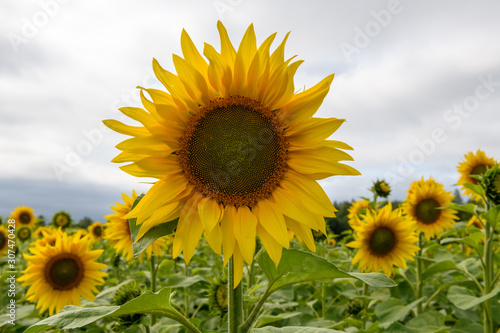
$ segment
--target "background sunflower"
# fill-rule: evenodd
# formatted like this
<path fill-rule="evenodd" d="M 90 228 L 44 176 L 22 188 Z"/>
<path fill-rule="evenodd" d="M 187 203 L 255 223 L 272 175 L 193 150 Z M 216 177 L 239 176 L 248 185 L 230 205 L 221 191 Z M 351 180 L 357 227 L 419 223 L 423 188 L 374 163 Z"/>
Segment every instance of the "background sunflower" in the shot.
<path fill-rule="evenodd" d="M 415 224 L 404 217 L 400 209 L 392 210 L 392 204 L 388 203 L 387 205 L 375 212 L 368 212 L 366 215 L 366 223 L 361 224 L 355 228 L 355 240 L 347 244 L 348 247 L 357 248 L 358 250 L 352 261 L 353 264 L 359 263 L 359 268 L 364 271 L 375 272 L 379 272 L 381 268 L 388 277 L 392 274 L 394 265 L 401 268 L 406 268 L 406 260 L 413 260 L 414 255 L 419 248 L 415 243 L 419 241 L 415 231 Z"/>
<path fill-rule="evenodd" d="M 22 226 L 27 226 L 34 229 L 36 226 L 36 217 L 34 213 L 33 212 L 33 208 L 32 208 L 25 206 L 19 206 L 15 208 L 15 209 L 11 214 L 11 218 L 16 220 L 15 221 L 16 229 L 21 227 Z"/>
<path fill-rule="evenodd" d="M 64 234 L 56 234 L 55 246 L 36 246 L 30 248 L 31 255 L 24 254 L 24 258 L 29 262 L 18 281 L 23 282 L 21 286 L 29 286 L 26 296 L 29 301 L 37 303 L 36 308 L 42 313 L 48 310 L 50 315 L 58 312 L 68 305 L 80 305 L 80 298 L 83 297 L 91 302 L 95 300 L 94 294 L 99 292 L 96 286 L 106 283 L 103 278 L 107 276 L 107 273 L 100 271 L 108 266 L 96 262 L 103 250 L 90 250 L 89 240 L 77 238 Z"/>
<path fill-rule="evenodd" d="M 434 237 L 438 237 L 446 230 L 453 229 L 455 222 L 458 218 L 455 210 L 442 208 L 452 204 L 453 197 L 450 192 L 445 191 L 442 184 L 437 183 L 431 176 L 426 182 L 422 176 L 422 179 L 411 184 L 408 194 L 403 205 L 404 211 L 408 218 L 415 222 L 419 233 L 423 232 L 428 240 Z"/>
<path fill-rule="evenodd" d="M 484 151 L 478 149 L 476 153 L 470 152 L 464 155 L 465 161 L 461 162 L 457 167 L 458 172 L 460 173 L 460 177 L 456 185 L 462 185 L 462 190 L 463 190 L 465 194 L 470 196 L 472 200 L 481 201 L 482 199 L 478 194 L 471 190 L 463 186 L 465 184 L 472 184 L 477 185 L 480 181 L 470 176 L 478 176 L 484 174 L 487 169 L 491 169 L 495 164 L 495 159 L 487 156 Z"/>

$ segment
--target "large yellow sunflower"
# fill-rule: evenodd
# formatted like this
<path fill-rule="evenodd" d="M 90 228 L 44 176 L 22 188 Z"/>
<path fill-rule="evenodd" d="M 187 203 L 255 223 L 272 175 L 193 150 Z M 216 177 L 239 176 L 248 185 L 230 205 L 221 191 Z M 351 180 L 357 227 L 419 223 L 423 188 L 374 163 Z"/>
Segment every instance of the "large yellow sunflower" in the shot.
<path fill-rule="evenodd" d="M 359 262 L 359 268 L 364 271 L 375 272 L 379 272 L 381 267 L 385 275 L 390 276 L 393 271 L 393 265 L 402 268 L 406 267 L 406 259 L 413 260 L 414 255 L 419 248 L 415 243 L 419 241 L 415 231 L 415 224 L 403 216 L 400 208 L 392 210 L 392 205 L 389 201 L 387 205 L 375 212 L 371 211 L 366 214 L 366 222 L 355 227 L 355 240 L 345 245 L 351 247 L 359 249 L 358 250 L 352 261 L 353 265 Z"/>
<path fill-rule="evenodd" d="M 123 204 L 116 202 L 117 206 L 112 206 L 111 208 L 115 213 L 104 217 L 108 221 L 105 225 L 106 229 L 105 230 L 104 237 L 116 251 L 119 254 L 127 260 L 133 259 L 133 243 L 128 219 L 123 218 L 130 210 L 137 196 L 136 192 L 134 190 L 131 197 L 130 197 L 125 194 L 121 194 L 124 201 Z M 170 236 L 165 236 L 158 239 L 148 246 L 145 251 L 148 261 L 150 258 L 152 253 L 156 256 L 163 256 L 163 250 L 168 250 L 168 246 L 167 242 L 170 238 Z M 142 263 L 144 252 L 138 258 L 141 263 Z"/>
<path fill-rule="evenodd" d="M 478 180 L 471 177 L 473 175 L 482 175 L 489 168 L 493 168 L 495 164 L 494 158 L 487 157 L 483 151 L 478 149 L 476 153 L 470 152 L 465 155 L 465 160 L 459 164 L 457 168 L 460 175 L 457 185 L 462 185 L 462 188 L 465 194 L 470 196 L 474 200 L 478 201 L 482 200 L 480 196 L 476 193 L 469 189 L 463 186 L 465 184 L 471 184 L 478 185 Z"/>
<path fill-rule="evenodd" d="M 122 151 L 113 162 L 133 162 L 120 168 L 133 176 L 158 178 L 158 180 L 126 218 L 136 218 L 141 227 L 138 237 L 156 225 L 179 218 L 173 246 L 174 258 L 183 252 L 185 261 L 189 263 L 202 234 L 216 253 L 224 253 L 224 266 L 232 256 L 234 261 L 235 287 L 242 278 L 243 261 L 251 264 L 255 250 L 255 236 L 259 237 L 270 256 L 277 265 L 280 261 L 282 249 L 289 247 L 288 228 L 301 238 L 311 250 L 315 249 L 311 229 L 326 233 L 324 217 L 333 217 L 335 209 L 326 194 L 316 181 L 334 175 L 359 175 L 357 170 L 338 162 L 353 159 L 340 149 L 353 149 L 343 142 L 327 140 L 345 120 L 334 118 L 313 118 L 329 90 L 334 74 L 328 76 L 312 88 L 296 93 L 294 75 L 302 61 L 284 60 L 284 49 L 288 34 L 279 46 L 270 54 L 270 48 L 276 34 L 270 36 L 258 47 L 253 25 L 249 26 L 237 50 L 233 46 L 222 23 L 218 23 L 222 51 L 218 52 L 211 45 L 205 44 L 203 53 L 208 62 L 204 59 L 184 30 L 181 35 L 182 57 L 174 55 L 173 60 L 177 75 L 162 68 L 157 61 L 153 59 L 153 71 L 168 92 L 141 88 L 141 98 L 145 109 L 126 107 L 120 109 L 124 114 L 141 123 L 138 127 L 129 126 L 114 120 L 104 120 L 106 125 L 117 132 L 132 136 L 116 146 Z"/>
<path fill-rule="evenodd" d="M 42 313 L 48 309 L 50 315 L 61 310 L 67 305 L 80 305 L 81 296 L 90 301 L 94 301 L 94 294 L 99 292 L 95 286 L 105 284 L 104 278 L 108 274 L 99 270 L 108 267 L 96 261 L 104 250 L 90 250 L 90 244 L 88 238 L 81 239 L 64 234 L 57 234 L 55 246 L 47 246 L 30 248 L 32 255 L 23 254 L 28 263 L 26 269 L 18 280 L 23 282 L 22 286 L 29 286 L 26 296 L 29 301 L 37 303 L 36 308 Z"/>
<path fill-rule="evenodd" d="M 16 220 L 15 221 L 16 229 L 20 228 L 22 226 L 27 226 L 33 229 L 37 228 L 36 227 L 36 217 L 34 213 L 33 212 L 33 208 L 28 207 L 24 206 L 19 206 L 15 208 L 15 209 L 11 214 L 11 218 Z"/>
<path fill-rule="evenodd" d="M 428 240 L 434 237 L 439 237 L 445 230 L 454 229 L 455 220 L 457 220 L 456 211 L 451 209 L 441 209 L 441 208 L 452 204 L 453 195 L 449 192 L 445 191 L 442 184 L 438 183 L 431 177 L 427 180 L 422 179 L 418 181 L 414 181 L 410 186 L 403 207 L 404 211 L 410 219 L 416 223 L 418 233 L 423 232 Z"/>
<path fill-rule="evenodd" d="M 363 215 L 370 211 L 373 211 L 373 209 L 370 205 L 369 200 L 366 199 L 362 200 L 354 201 L 348 209 L 348 224 L 352 227 L 350 228 L 354 228 L 360 224 L 363 223 L 361 215 Z"/>

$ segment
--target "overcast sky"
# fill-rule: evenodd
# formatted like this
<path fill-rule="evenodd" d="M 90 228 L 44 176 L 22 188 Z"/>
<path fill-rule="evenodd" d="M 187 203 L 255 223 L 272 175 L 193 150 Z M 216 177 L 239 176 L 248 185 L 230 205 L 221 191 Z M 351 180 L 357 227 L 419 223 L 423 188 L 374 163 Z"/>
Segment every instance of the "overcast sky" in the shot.
<path fill-rule="evenodd" d="M 225 24 L 234 45 L 238 45 L 248 25 L 253 22 L 259 43 L 276 31 L 279 40 L 291 30 L 285 54 L 305 61 L 295 76 L 295 87 L 310 87 L 331 73 L 336 73 L 331 90 L 316 116 L 343 118 L 347 120 L 331 138 L 351 144 L 354 161 L 349 163 L 361 172 L 362 176 L 353 177 L 337 176 L 320 182 L 332 201 L 349 200 L 371 195 L 368 189 L 376 178 L 388 180 L 393 188 L 390 200 L 404 199 L 410 182 L 431 175 L 452 192 L 459 177 L 456 168 L 466 152 L 482 149 L 490 156 L 500 160 L 500 38 L 500 1 L 274 1 L 227 0 L 205 1 L 83 1 L 53 0 L 29 1 L 3 0 L 0 7 L 0 215 L 6 217 L 17 205 L 28 205 L 48 219 L 58 210 L 67 210 L 76 221 L 86 216 L 100 222 L 123 192 L 146 191 L 150 185 L 139 183 L 149 180 L 131 177 L 109 161 L 120 152 L 113 147 L 127 137 L 105 129 L 100 121 L 107 118 L 124 119 L 116 109 L 121 106 L 139 106 L 137 86 L 160 87 L 152 72 L 152 57 L 156 58 L 164 68 L 173 71 L 172 53 L 180 54 L 180 35 L 184 27 L 200 50 L 205 42 L 220 48 L 216 24 L 219 19 Z"/>

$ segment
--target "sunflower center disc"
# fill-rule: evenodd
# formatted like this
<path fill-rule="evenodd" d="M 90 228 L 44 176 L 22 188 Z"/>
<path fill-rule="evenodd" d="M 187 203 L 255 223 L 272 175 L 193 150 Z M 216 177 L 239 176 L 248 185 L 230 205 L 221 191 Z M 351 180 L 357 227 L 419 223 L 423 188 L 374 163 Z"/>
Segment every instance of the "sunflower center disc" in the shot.
<path fill-rule="evenodd" d="M 28 239 L 31 235 L 31 233 L 27 226 L 22 229 L 21 228 L 19 232 L 18 233 L 18 237 L 22 240 L 24 240 Z M 0 247 L 1 249 L 1 245 Z"/>
<path fill-rule="evenodd" d="M 253 206 L 260 198 L 267 197 L 282 178 L 286 165 L 286 144 L 282 131 L 279 126 L 275 115 L 268 108 L 262 107 L 257 101 L 237 96 L 214 100 L 192 117 L 181 143 L 182 148 L 179 153 L 181 164 L 188 179 L 196 188 L 200 192 L 206 196 L 211 196 L 219 202 L 225 204 Z"/>
<path fill-rule="evenodd" d="M 396 239 L 394 233 L 390 228 L 386 227 L 378 227 L 373 233 L 371 237 L 369 242 L 370 246 L 370 250 L 376 254 L 380 255 L 384 255 L 391 251 L 395 245 Z"/>
<path fill-rule="evenodd" d="M 470 173 L 470 175 L 481 175 L 485 173 L 487 169 L 486 165 L 481 164 L 476 166 L 475 166 Z M 473 178 L 472 179 L 473 182 L 476 186 L 479 182 L 479 181 Z"/>
<path fill-rule="evenodd" d="M 84 276 L 83 265 L 78 257 L 68 254 L 61 254 L 52 258 L 47 265 L 45 274 L 50 285 L 56 289 L 63 290 L 71 289 L 78 285 Z"/>
<path fill-rule="evenodd" d="M 416 209 L 416 215 L 419 221 L 425 224 L 431 224 L 435 222 L 440 217 L 441 211 L 436 208 L 440 207 L 439 203 L 433 199 L 424 199 L 417 204 Z"/>
<path fill-rule="evenodd" d="M 221 309 L 223 309 L 227 308 L 228 304 L 228 289 L 226 284 L 220 284 L 217 288 L 216 292 L 216 296 L 217 304 Z"/>
<path fill-rule="evenodd" d="M 96 226 L 93 230 L 94 235 L 98 237 L 101 237 L 102 233 L 102 228 L 100 226 Z"/>
<path fill-rule="evenodd" d="M 66 216 L 61 214 L 56 217 L 56 224 L 59 226 L 63 226 L 63 227 L 67 225 L 68 223 L 69 222 L 67 217 Z"/>
<path fill-rule="evenodd" d="M 20 221 L 22 224 L 26 224 L 30 223 L 31 219 L 31 218 L 30 214 L 26 213 L 21 213 L 19 217 Z"/>

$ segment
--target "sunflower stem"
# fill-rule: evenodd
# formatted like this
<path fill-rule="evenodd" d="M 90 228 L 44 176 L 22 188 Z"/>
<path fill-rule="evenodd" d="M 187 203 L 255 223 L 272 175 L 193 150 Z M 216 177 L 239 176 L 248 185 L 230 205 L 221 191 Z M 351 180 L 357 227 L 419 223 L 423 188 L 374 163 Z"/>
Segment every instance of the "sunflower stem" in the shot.
<path fill-rule="evenodd" d="M 484 275 L 484 289 L 483 293 L 485 295 L 491 292 L 493 279 L 493 258 L 492 254 L 493 240 L 493 232 L 492 227 L 490 223 L 485 223 L 485 235 L 483 277 Z M 494 333 L 494 325 L 492 315 L 492 303 L 490 298 L 483 303 L 484 323 L 484 333 Z"/>
<path fill-rule="evenodd" d="M 418 254 L 416 258 L 417 273 L 416 276 L 416 298 L 417 300 L 422 298 L 422 291 L 423 283 L 422 279 L 423 269 L 423 264 L 422 257 L 423 251 L 422 249 L 424 245 L 424 234 L 421 232 L 419 236 L 419 248 Z M 416 311 L 417 316 L 418 315 L 422 313 L 422 307 L 421 303 L 418 303 Z"/>
<path fill-rule="evenodd" d="M 241 281 L 235 288 L 234 283 L 234 268 L 233 257 L 231 257 L 229 261 L 228 268 L 228 333 L 239 333 L 240 329 L 239 327 L 243 321 L 243 303 L 242 288 Z"/>
<path fill-rule="evenodd" d="M 153 254 L 151 254 L 150 262 L 151 266 L 151 292 L 154 293 L 156 292 L 156 274 L 157 272 L 155 262 L 155 255 Z M 156 322 L 156 315 L 152 315 L 151 318 L 151 326 L 154 326 Z"/>

